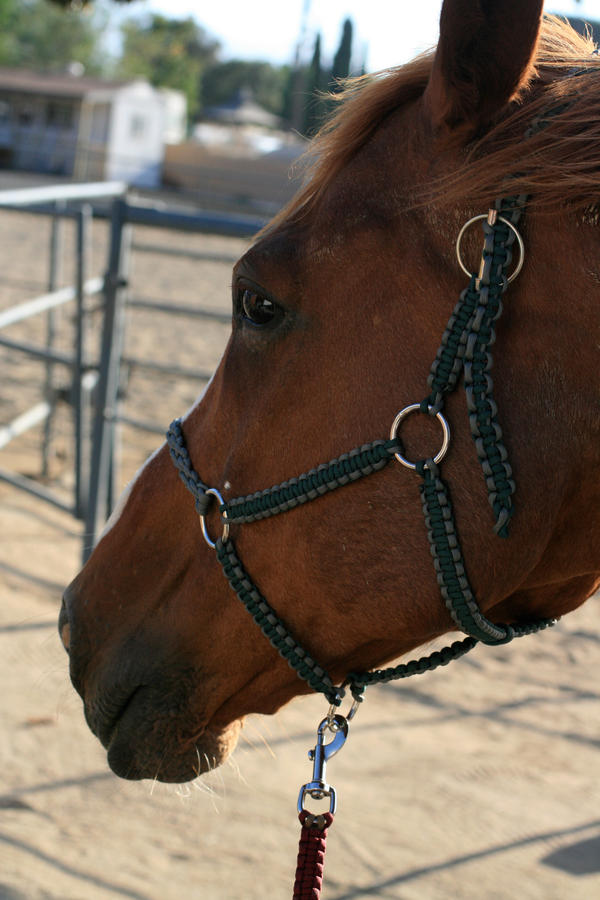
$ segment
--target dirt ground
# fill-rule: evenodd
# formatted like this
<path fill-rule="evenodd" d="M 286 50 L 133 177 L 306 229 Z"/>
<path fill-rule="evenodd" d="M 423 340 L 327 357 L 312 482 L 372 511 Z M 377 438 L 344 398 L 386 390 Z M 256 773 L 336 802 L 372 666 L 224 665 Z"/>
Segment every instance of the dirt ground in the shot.
<path fill-rule="evenodd" d="M 389 898 L 408 900 L 590 900 L 600 896 L 600 740 L 599 731 L 600 607 L 594 599 L 550 631 L 498 649 L 479 648 L 451 667 L 395 685 L 370 689 L 343 750 L 329 765 L 328 774 L 339 794 L 339 811 L 329 836 L 324 899 Z M 62 589 L 78 569 L 83 537 L 81 527 L 71 516 L 0 483 L 0 657 L 2 700 L 0 791 L 0 900 L 180 900 L 277 900 L 291 896 L 298 832 L 295 808 L 299 786 L 311 777 L 307 753 L 324 710 L 322 698 L 299 699 L 273 718 L 250 718 L 232 761 L 206 778 L 183 786 L 123 782 L 109 772 L 102 748 L 84 724 L 80 700 L 69 684 L 66 656 L 59 643 L 55 625 Z M 165 361 L 175 358 L 208 370 L 216 363 L 227 336 L 227 326 L 135 311 L 128 322 L 127 353 Z M 227 310 L 229 303 L 228 264 L 162 258 L 139 252 L 133 256 L 134 294 Z M 44 290 L 47 223 L 24 214 L 0 213 L 1 307 L 16 303 Z M 165 425 L 189 405 L 201 383 L 151 376 L 134 366 L 128 381 L 126 412 Z M 0 347 L 0 421 L 5 422 L 41 398 L 42 367 Z M 66 408 L 56 417 L 48 482 L 66 498 L 72 485 L 71 422 Z M 40 474 L 38 429 L 0 450 L 0 466 L 27 474 Z M 235 257 L 243 245 L 240 241 L 138 231 L 134 239 L 215 250 Z M 160 438 L 124 428 L 120 482 L 126 481 Z M 44 320 L 5 331 L 16 339 L 41 340 Z M 106 236 L 97 226 L 92 275 L 102 272 Z M 59 314 L 60 346 L 68 346 L 73 326 L 68 313 Z M 63 281 L 71 279 L 67 240 Z"/>

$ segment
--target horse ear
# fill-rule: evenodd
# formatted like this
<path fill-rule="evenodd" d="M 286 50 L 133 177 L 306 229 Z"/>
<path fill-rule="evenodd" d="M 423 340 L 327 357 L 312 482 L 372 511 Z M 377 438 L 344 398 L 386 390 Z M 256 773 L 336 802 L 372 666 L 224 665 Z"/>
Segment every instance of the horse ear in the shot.
<path fill-rule="evenodd" d="M 527 84 L 533 69 L 533 62 L 542 13 L 543 0 L 444 0 L 440 21 L 440 36 L 430 79 L 425 96 L 432 122 L 435 128 L 445 127 L 474 134 L 490 123 L 517 92 Z"/>

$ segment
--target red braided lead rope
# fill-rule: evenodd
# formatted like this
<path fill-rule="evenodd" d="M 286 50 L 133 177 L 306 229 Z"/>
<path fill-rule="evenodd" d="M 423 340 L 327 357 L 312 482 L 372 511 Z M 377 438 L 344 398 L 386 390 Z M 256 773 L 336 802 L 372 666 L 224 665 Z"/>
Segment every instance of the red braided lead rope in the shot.
<path fill-rule="evenodd" d="M 296 876 L 294 885 L 293 900 L 319 900 L 322 888 L 327 831 L 333 821 L 333 814 L 313 815 L 304 810 L 298 815 L 302 826 L 297 863 Z"/>

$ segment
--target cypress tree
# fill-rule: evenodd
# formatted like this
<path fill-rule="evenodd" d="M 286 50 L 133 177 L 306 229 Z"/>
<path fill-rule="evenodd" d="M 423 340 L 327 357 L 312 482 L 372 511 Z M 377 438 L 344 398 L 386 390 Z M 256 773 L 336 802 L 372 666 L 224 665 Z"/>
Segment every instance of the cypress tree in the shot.
<path fill-rule="evenodd" d="M 334 57 L 332 69 L 331 73 L 332 89 L 335 92 L 341 89 L 339 82 L 349 77 L 352 51 L 353 25 L 351 20 L 348 17 L 343 24 L 342 33 L 339 46 Z"/>
<path fill-rule="evenodd" d="M 306 91 L 306 102 L 304 116 L 303 134 L 310 137 L 317 132 L 321 124 L 325 111 L 325 105 L 322 95 L 326 85 L 321 63 L 321 35 L 317 32 L 313 55 L 307 76 Z"/>

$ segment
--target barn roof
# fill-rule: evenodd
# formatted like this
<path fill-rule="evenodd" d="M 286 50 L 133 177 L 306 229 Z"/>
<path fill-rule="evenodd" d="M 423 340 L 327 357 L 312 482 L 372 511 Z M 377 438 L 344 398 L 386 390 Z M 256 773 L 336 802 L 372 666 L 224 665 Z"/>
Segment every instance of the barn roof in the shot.
<path fill-rule="evenodd" d="M 133 81 L 111 81 L 104 79 L 64 73 L 38 72 L 32 70 L 17 68 L 0 68 L 0 90 L 9 90 L 38 95 L 61 96 L 67 98 L 82 98 L 92 91 L 116 92 Z"/>

